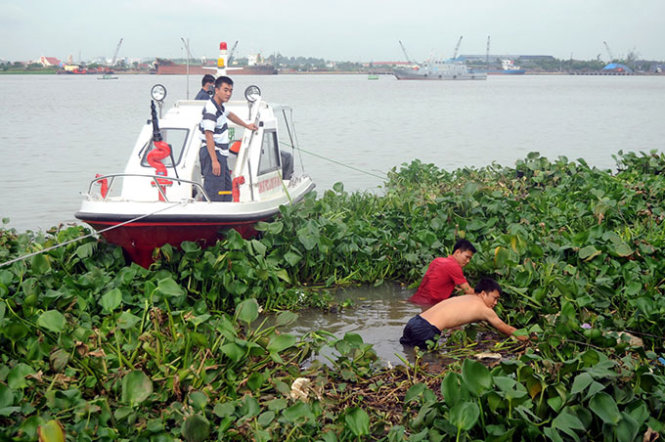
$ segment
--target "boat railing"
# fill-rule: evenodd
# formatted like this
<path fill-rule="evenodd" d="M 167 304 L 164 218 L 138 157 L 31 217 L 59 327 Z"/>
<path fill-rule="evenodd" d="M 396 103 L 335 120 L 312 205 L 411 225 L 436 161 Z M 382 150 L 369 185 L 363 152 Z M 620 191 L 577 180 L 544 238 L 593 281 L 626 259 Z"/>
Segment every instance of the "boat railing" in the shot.
<path fill-rule="evenodd" d="M 165 180 L 165 176 L 145 174 L 125 173 L 113 173 L 115 174 L 101 175 L 92 180 L 89 186 L 87 195 L 89 196 L 93 194 L 93 186 L 107 182 L 107 188 L 105 192 L 98 192 L 102 196 L 102 200 L 106 200 L 112 189 L 116 178 L 135 177 L 152 179 L 152 185 L 156 187 L 159 193 L 162 197 L 164 201 L 168 202 L 169 200 L 164 189 L 163 181 Z M 168 179 L 171 182 L 175 182 L 179 184 L 190 184 L 196 189 L 197 193 L 200 193 L 207 202 L 211 202 L 211 200 L 205 191 L 201 183 L 176 177 L 169 176 Z"/>

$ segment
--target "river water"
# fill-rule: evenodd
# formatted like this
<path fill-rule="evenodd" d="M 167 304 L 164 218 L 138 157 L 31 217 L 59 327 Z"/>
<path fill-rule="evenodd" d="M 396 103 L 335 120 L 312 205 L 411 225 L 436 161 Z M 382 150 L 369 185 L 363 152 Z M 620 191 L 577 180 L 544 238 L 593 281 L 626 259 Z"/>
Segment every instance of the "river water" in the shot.
<path fill-rule="evenodd" d="M 361 75 L 236 76 L 235 97 L 241 99 L 246 85 L 258 84 L 266 100 L 292 106 L 300 147 L 328 159 L 303 153 L 303 164 L 321 192 L 341 180 L 347 190 L 381 191 L 382 178 L 391 168 L 416 159 L 450 170 L 467 166 L 479 167 L 494 163 L 510 166 L 533 150 L 553 159 L 563 155 L 571 159 L 584 158 L 590 165 L 612 169 L 616 163 L 611 156 L 619 151 L 665 150 L 665 99 L 665 76 L 490 76 L 487 81 L 398 81 L 388 75 L 372 81 Z M 9 226 L 20 231 L 46 229 L 57 224 L 73 222 L 81 196 L 96 173 L 121 172 L 140 128 L 149 117 L 149 90 L 155 82 L 167 87 L 166 107 L 178 99 L 194 96 L 199 88 L 199 77 L 176 76 L 125 75 L 115 80 L 98 80 L 96 76 L 26 76 L 0 75 L 0 153 L 5 169 L 0 175 L 0 218 L 10 218 Z M 339 313 L 304 314 L 291 331 L 298 334 L 317 329 L 328 330 L 341 337 L 348 332 L 358 333 L 373 346 L 383 360 L 397 363 L 405 355 L 398 341 L 404 323 L 420 309 L 403 301 L 413 292 L 387 283 L 377 288 L 363 288 L 337 294 L 354 300 L 353 305 Z M 359 170 L 346 168 L 327 159 L 348 164 Z"/>
<path fill-rule="evenodd" d="M 589 164 L 604 168 L 614 167 L 613 155 L 619 150 L 664 150 L 665 76 L 490 76 L 487 81 L 399 81 L 387 76 L 370 81 L 363 75 L 236 76 L 235 98 L 241 99 L 246 86 L 257 83 L 267 101 L 292 105 L 300 147 L 321 156 L 356 167 L 360 172 L 303 152 L 302 158 L 306 171 L 314 178 L 319 192 L 342 180 L 347 190 L 381 191 L 382 175 L 392 168 L 417 158 L 449 170 L 466 166 L 484 166 L 494 162 L 510 166 L 533 150 L 553 159 L 563 155 L 571 159 L 584 158 Z M 149 88 L 158 81 L 167 87 L 166 107 L 187 95 L 187 76 L 122 75 L 116 80 L 98 80 L 96 76 L 0 75 L 0 154 L 5 168 L 0 177 L 0 215 L 19 231 L 45 229 L 63 222 L 74 222 L 82 193 L 96 173 L 121 172 L 140 128 L 149 117 Z M 193 97 L 199 89 L 199 77 L 189 77 L 189 97 Z"/>

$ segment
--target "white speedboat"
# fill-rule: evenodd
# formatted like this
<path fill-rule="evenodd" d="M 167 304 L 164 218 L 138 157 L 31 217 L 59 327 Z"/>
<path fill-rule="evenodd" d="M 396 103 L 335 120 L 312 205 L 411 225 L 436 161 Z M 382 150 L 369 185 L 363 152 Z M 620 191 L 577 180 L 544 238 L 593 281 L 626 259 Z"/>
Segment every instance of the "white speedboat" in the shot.
<path fill-rule="evenodd" d="M 141 131 L 130 155 L 124 172 L 96 177 L 91 183 L 75 216 L 97 230 L 107 241 L 121 246 L 132 260 L 145 267 L 150 265 L 154 248 L 169 244 L 177 246 L 184 241 L 195 241 L 204 246 L 213 244 L 229 228 L 235 229 L 245 237 L 250 237 L 256 233 L 254 226 L 256 222 L 270 219 L 279 213 L 279 206 L 296 203 L 315 187 L 310 177 L 301 172 L 293 174 L 293 165 L 289 168 L 284 159 L 285 147 L 295 149 L 296 143 L 290 108 L 270 104 L 262 100 L 259 88 L 251 85 L 245 92 L 246 101 L 230 101 L 224 106 L 246 121 L 253 122 L 259 127 L 258 131 L 249 131 L 228 121 L 232 153 L 229 160 L 233 183 L 233 202 L 213 202 L 203 189 L 199 158 L 200 140 L 198 127 L 205 101 L 179 100 L 162 118 L 158 118 L 153 100 L 151 117 Z M 166 92 L 162 85 L 154 85 L 152 98 L 161 105 Z"/>

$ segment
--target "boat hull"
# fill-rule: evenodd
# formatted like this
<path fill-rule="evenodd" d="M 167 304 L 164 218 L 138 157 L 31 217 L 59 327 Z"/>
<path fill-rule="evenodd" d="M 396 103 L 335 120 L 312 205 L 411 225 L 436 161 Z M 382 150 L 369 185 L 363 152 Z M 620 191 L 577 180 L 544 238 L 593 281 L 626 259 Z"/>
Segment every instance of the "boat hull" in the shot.
<path fill-rule="evenodd" d="M 419 70 L 405 69 L 396 69 L 394 72 L 395 77 L 399 80 L 487 80 L 487 73 L 483 72 L 462 71 L 458 72 L 452 72 L 428 70 L 423 69 Z"/>
<path fill-rule="evenodd" d="M 204 247 L 214 245 L 229 228 L 237 231 L 245 238 L 252 238 L 257 232 L 254 228 L 257 221 L 268 220 L 272 217 L 256 220 L 208 222 L 184 221 L 179 222 L 157 221 L 135 222 L 124 225 L 120 222 L 109 219 L 92 220 L 84 214 L 75 215 L 101 233 L 107 242 L 120 246 L 131 260 L 146 268 L 153 262 L 153 251 L 157 248 L 169 244 L 178 247 L 185 241 L 195 242 Z"/>
<path fill-rule="evenodd" d="M 235 229 L 245 238 L 250 238 L 256 235 L 255 224 L 260 221 L 269 221 L 277 215 L 281 205 L 293 204 L 303 199 L 316 186 L 308 179 L 304 179 L 289 189 L 289 195 L 262 202 L 236 203 L 220 203 L 197 201 L 169 202 L 135 202 L 104 200 L 99 201 L 87 200 L 82 203 L 81 209 L 74 216 L 89 225 L 98 232 L 110 243 L 121 246 L 131 260 L 146 268 L 153 262 L 153 250 L 167 244 L 178 247 L 185 241 L 197 242 L 203 247 L 214 245 L 217 240 L 222 238 L 228 229 Z"/>
<path fill-rule="evenodd" d="M 491 75 L 523 75 L 527 72 L 523 69 L 514 69 L 512 70 L 491 71 L 488 73 Z"/>

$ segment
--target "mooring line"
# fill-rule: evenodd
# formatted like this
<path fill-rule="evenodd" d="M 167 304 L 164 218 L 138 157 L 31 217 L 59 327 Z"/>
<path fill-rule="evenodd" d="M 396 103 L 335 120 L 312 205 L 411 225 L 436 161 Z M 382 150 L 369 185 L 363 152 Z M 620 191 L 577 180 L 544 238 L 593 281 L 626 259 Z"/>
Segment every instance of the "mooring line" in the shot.
<path fill-rule="evenodd" d="M 113 226 L 98 231 L 94 231 L 89 234 L 60 243 L 55 245 L 11 260 L 0 264 L 0 268 L 26 259 L 70 244 L 91 237 L 95 236 L 139 220 L 144 218 L 161 212 L 182 204 L 187 204 L 187 200 L 182 201 L 146 214 L 141 215 L 137 217 Z"/>
<path fill-rule="evenodd" d="M 307 150 L 300 147 L 295 147 L 294 149 L 311 155 L 339 165 L 362 173 L 379 178 L 383 180 L 387 180 L 387 174 L 381 175 L 362 169 L 354 167 L 344 163 L 313 152 Z M 279 143 L 282 144 L 287 144 L 285 143 Z"/>

